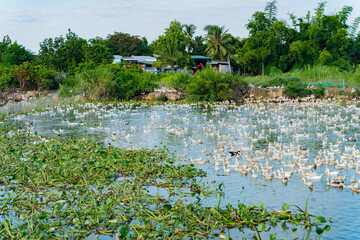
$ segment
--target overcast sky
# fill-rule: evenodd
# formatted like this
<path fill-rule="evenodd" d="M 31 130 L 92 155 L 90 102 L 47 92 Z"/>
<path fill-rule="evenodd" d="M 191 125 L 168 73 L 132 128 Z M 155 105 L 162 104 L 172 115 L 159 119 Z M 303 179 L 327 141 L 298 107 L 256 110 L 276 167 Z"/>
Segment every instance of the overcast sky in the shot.
<path fill-rule="evenodd" d="M 162 34 L 171 21 L 175 19 L 184 24 L 195 24 L 198 28 L 196 35 L 203 34 L 202 30 L 205 25 L 213 24 L 226 27 L 233 36 L 246 37 L 248 33 L 245 27 L 254 12 L 263 11 L 266 4 L 270 0 L 254 0 L 248 1 L 240 0 L 140 0 L 34 0 L 0 0 L 0 37 L 7 35 L 12 39 L 23 45 L 28 49 L 36 53 L 39 49 L 39 42 L 50 37 L 65 36 L 69 28 L 81 37 L 86 39 L 93 38 L 97 36 L 104 37 L 115 32 L 125 32 L 134 35 L 145 36 L 150 42 Z M 305 16 L 308 10 L 314 11 L 320 1 L 316 0 L 278 0 L 278 19 L 288 20 L 288 12 L 294 13 L 299 17 Z M 338 12 L 345 5 L 352 6 L 354 10 L 351 16 L 350 24 L 355 17 L 360 16 L 360 0 L 328 0 L 326 12 L 331 13 Z"/>

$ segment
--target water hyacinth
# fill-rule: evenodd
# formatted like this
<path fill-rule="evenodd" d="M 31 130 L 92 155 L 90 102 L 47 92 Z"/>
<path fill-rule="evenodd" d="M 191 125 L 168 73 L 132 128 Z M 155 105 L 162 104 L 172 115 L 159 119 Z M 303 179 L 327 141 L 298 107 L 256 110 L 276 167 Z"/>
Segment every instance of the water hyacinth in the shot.
<path fill-rule="evenodd" d="M 241 231 L 247 231 L 259 238 L 262 232 L 278 225 L 292 225 L 296 234 L 297 227 L 306 229 L 309 234 L 316 226 L 316 232 L 319 236 L 331 227 L 323 224 L 326 220 L 322 217 L 316 217 L 301 209 L 284 204 L 282 211 L 268 210 L 261 205 L 247 204 L 240 202 L 236 205 L 227 204 L 224 208 L 221 203 L 224 198 L 223 185 L 206 181 L 206 172 L 196 168 L 191 164 L 184 164 L 173 158 L 166 148 L 156 149 L 124 149 L 100 143 L 93 136 L 82 139 L 66 138 L 55 136 L 46 138 L 29 133 L 28 128 L 10 120 L 9 116 L 2 115 L 0 121 L 0 145 L 2 150 L 0 154 L 0 182 L 1 186 L 0 201 L 0 236 L 5 239 L 12 238 L 39 239 L 60 239 L 69 238 L 73 239 L 110 236 L 119 239 L 140 239 L 229 238 L 228 230 L 237 228 Z M 211 196 L 218 200 L 208 205 L 205 200 Z M 275 234 L 271 236 L 272 240 L 276 238 Z"/>

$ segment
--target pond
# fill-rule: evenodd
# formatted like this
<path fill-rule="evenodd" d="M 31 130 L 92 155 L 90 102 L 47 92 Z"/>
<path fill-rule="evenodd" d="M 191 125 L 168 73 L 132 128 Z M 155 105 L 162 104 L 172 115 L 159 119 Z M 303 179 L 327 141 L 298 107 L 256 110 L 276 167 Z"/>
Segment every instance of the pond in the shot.
<path fill-rule="evenodd" d="M 331 218 L 334 222 L 330 232 L 323 235 L 327 239 L 357 239 L 360 235 L 359 209 L 360 195 L 350 189 L 328 186 L 328 181 L 340 181 L 342 186 L 354 186 L 358 181 L 358 168 L 360 157 L 358 142 L 349 139 L 357 140 L 360 135 L 359 120 L 360 108 L 353 102 L 343 104 L 328 102 L 298 103 L 289 102 L 282 104 L 249 103 L 244 105 L 226 104 L 169 104 L 153 105 L 129 103 L 116 105 L 87 103 L 80 105 L 59 106 L 40 112 L 33 112 L 16 116 L 14 120 L 27 125 L 39 136 L 61 135 L 81 138 L 90 134 L 100 139 L 106 144 L 128 148 L 151 148 L 164 146 L 177 157 L 191 163 L 208 172 L 208 180 L 224 183 L 226 197 L 222 204 L 236 204 L 239 200 L 254 203 L 262 202 L 267 209 L 280 209 L 284 203 L 304 207 L 309 196 L 308 210 L 313 214 Z M 285 239 L 291 229 L 277 235 Z M 316 175 L 322 179 L 314 180 L 307 177 Z M 230 235 L 235 239 L 242 237 L 235 234 Z"/>

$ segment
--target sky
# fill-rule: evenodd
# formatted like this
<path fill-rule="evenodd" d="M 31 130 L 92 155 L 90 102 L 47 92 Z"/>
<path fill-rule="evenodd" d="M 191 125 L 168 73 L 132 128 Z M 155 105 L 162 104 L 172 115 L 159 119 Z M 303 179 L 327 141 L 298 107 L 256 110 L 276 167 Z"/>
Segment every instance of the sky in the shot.
<path fill-rule="evenodd" d="M 195 35 L 202 35 L 204 26 L 211 24 L 225 27 L 232 35 L 243 38 L 249 36 L 245 26 L 256 11 L 263 11 L 266 5 L 271 0 L 253 0 L 249 1 L 241 0 L 143 0 L 41 0 L 0 0 L 0 39 L 7 35 L 36 54 L 39 49 L 39 43 L 45 39 L 52 37 L 65 36 L 69 29 L 81 37 L 87 39 L 99 36 L 104 38 L 109 34 L 116 32 L 122 32 L 147 38 L 149 42 L 155 40 L 158 36 L 163 34 L 164 30 L 172 20 L 176 19 L 183 24 L 194 24 L 198 27 Z M 277 0 L 278 19 L 289 21 L 288 13 L 293 13 L 298 17 L 304 17 L 309 9 L 313 13 L 320 0 Z M 360 16 L 360 0 L 328 0 L 325 13 L 335 13 L 339 11 L 346 5 L 354 8 L 349 24 L 358 16 Z"/>

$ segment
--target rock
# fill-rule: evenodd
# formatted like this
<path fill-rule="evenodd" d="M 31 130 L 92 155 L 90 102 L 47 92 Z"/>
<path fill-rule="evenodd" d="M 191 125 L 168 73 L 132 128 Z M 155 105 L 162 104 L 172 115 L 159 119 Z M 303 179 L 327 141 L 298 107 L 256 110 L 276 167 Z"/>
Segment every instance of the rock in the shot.
<path fill-rule="evenodd" d="M 59 97 L 57 93 L 55 94 L 53 94 L 51 98 L 51 99 L 56 101 L 59 100 Z"/>
<path fill-rule="evenodd" d="M 181 99 L 182 97 L 182 96 L 176 93 L 165 93 L 166 98 L 170 100 L 176 101 Z"/>
<path fill-rule="evenodd" d="M 75 103 L 76 102 L 83 101 L 87 100 L 80 94 L 78 96 L 77 94 L 74 98 Z"/>
<path fill-rule="evenodd" d="M 38 93 L 35 91 L 28 91 L 27 94 L 28 96 L 34 98 L 38 97 Z"/>

